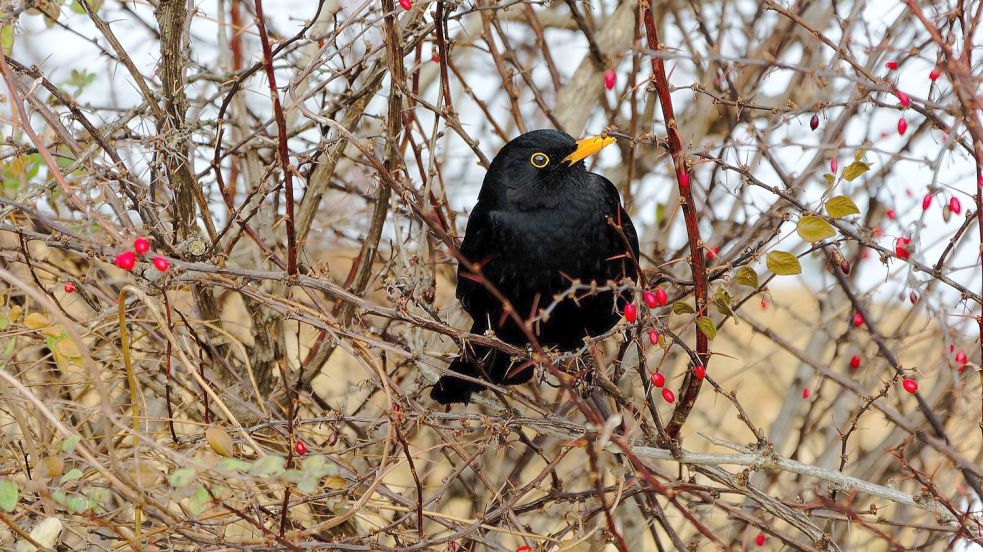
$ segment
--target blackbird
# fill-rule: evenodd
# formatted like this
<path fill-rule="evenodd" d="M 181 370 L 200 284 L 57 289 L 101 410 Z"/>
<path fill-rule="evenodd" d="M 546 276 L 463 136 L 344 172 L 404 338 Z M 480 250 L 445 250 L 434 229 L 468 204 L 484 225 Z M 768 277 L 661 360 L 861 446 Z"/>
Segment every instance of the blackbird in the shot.
<path fill-rule="evenodd" d="M 637 280 L 638 241 L 636 231 L 620 200 L 616 187 L 604 177 L 587 171 L 583 160 L 616 140 L 607 136 L 577 140 L 557 130 L 534 130 L 511 140 L 495 157 L 486 173 L 477 202 L 470 216 L 460 252 L 468 262 L 459 264 L 456 296 L 473 319 L 472 333 L 484 334 L 489 330 L 506 343 L 522 347 L 530 343 L 527 333 L 508 315 L 502 302 L 480 281 L 482 277 L 507 300 L 520 318 L 536 320 L 531 329 L 539 345 L 569 351 L 582 347 L 584 337 L 600 335 L 619 322 L 621 309 L 634 298 L 632 292 L 578 290 L 574 299 L 563 295 L 555 305 L 556 296 L 570 289 L 574 282 L 604 286 L 610 281 Z M 531 379 L 534 370 L 498 350 L 481 346 L 469 347 L 448 366 L 451 371 L 505 385 L 523 384 Z M 431 390 L 431 398 L 440 404 L 469 403 L 472 393 L 484 390 L 484 385 L 445 374 Z M 479 263 L 479 270 L 472 272 L 472 263 Z M 553 305 L 547 316 L 540 311 Z"/>

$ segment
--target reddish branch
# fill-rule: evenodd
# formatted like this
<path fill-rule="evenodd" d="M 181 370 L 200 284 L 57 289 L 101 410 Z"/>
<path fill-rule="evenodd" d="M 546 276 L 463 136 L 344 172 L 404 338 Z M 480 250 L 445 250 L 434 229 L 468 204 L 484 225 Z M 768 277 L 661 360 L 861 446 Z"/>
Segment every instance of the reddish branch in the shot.
<path fill-rule="evenodd" d="M 263 11 L 262 0 L 255 0 L 256 22 L 262 45 L 264 65 L 272 99 L 275 118 L 278 130 L 278 147 L 281 166 L 283 173 L 286 205 L 287 241 L 287 273 L 294 276 L 297 271 L 297 249 L 294 219 L 294 201 L 291 171 L 289 167 L 289 153 L 287 139 L 287 131 L 285 118 L 277 90 L 273 62 L 273 56 L 268 34 L 266 29 Z"/>
<path fill-rule="evenodd" d="M 657 54 L 650 56 L 655 87 L 659 96 L 668 136 L 668 146 L 675 172 L 690 250 L 691 263 L 698 316 L 703 314 L 706 307 L 708 282 L 702 242 L 700 235 L 696 209 L 680 136 L 674 114 L 669 85 L 663 60 L 657 53 L 665 50 L 665 46 L 660 41 L 649 0 L 641 0 L 641 8 L 648 46 Z M 675 439 L 693 407 L 700 391 L 702 380 L 694 378 L 688 370 L 679 395 L 679 401 L 666 428 L 669 437 Z M 709 364 L 709 340 L 701 331 L 696 330 L 696 352 L 705 368 Z"/>

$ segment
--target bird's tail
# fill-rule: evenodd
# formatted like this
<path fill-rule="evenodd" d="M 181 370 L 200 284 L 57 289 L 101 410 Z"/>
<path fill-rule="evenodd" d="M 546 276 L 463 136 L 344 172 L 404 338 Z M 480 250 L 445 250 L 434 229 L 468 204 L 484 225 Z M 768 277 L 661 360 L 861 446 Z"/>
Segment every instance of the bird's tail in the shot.
<path fill-rule="evenodd" d="M 473 353 L 466 353 L 453 360 L 448 369 L 454 372 L 475 378 L 484 379 L 486 374 L 492 383 L 511 385 L 524 383 L 530 380 L 533 374 L 533 370 L 529 366 L 508 378 L 509 371 L 513 369 L 513 359 L 499 350 L 475 345 Z M 472 393 L 479 392 L 485 389 L 484 385 L 459 378 L 452 375 L 446 375 L 441 377 L 431 391 L 431 398 L 440 404 L 463 403 L 468 403 Z M 479 364 L 483 369 L 484 373 L 477 368 Z"/>

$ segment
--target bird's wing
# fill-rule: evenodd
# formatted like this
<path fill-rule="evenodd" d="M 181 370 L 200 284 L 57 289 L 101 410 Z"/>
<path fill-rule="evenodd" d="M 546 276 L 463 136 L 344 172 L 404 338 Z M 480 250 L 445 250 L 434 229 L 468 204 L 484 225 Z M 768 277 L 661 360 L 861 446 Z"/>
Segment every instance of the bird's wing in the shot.
<path fill-rule="evenodd" d="M 470 215 L 460 251 L 463 257 L 471 263 L 484 261 L 491 253 L 494 240 L 491 234 L 492 227 L 487 213 L 480 201 Z M 477 321 L 478 317 L 483 317 L 483 313 L 475 312 L 481 308 L 477 304 L 486 294 L 484 287 L 473 279 L 471 272 L 464 263 L 459 262 L 457 276 L 457 284 L 456 295 L 464 308 Z"/>
<path fill-rule="evenodd" d="M 632 254 L 636 261 L 640 262 L 639 256 L 640 254 L 638 238 L 636 230 L 630 217 L 623 207 L 621 201 L 620 194 L 615 185 L 605 177 L 591 172 L 591 176 L 599 183 L 606 194 L 606 198 L 608 202 L 609 211 L 615 219 L 615 223 L 620 223 L 625 238 L 618 237 L 619 245 L 623 245 L 626 240 Z M 630 275 L 634 278 L 638 278 L 633 263 L 630 269 Z"/>

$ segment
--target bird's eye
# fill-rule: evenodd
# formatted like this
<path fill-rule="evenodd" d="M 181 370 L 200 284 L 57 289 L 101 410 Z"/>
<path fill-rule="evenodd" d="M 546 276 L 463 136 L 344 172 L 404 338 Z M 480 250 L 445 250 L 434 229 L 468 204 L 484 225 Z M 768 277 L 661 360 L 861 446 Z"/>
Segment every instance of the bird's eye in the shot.
<path fill-rule="evenodd" d="M 530 159 L 530 163 L 534 166 L 538 168 L 542 168 L 549 164 L 550 160 L 546 154 L 539 152 L 532 154 Z"/>

